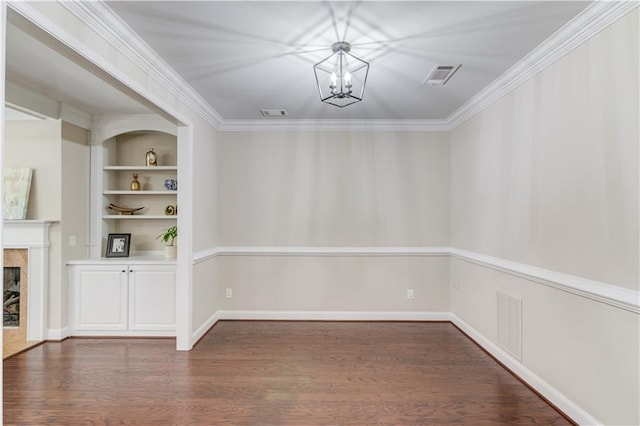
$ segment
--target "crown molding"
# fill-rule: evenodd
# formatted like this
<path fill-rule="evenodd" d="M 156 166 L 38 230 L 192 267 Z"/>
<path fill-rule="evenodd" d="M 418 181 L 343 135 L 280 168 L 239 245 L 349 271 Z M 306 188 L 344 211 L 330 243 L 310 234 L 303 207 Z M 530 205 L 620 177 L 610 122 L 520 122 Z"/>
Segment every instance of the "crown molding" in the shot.
<path fill-rule="evenodd" d="M 135 65 L 208 123 L 218 130 L 223 119 L 207 102 L 136 33 L 102 1 L 71 1 L 57 0 L 59 4 L 80 20 L 87 23 L 89 27 Z"/>
<path fill-rule="evenodd" d="M 422 131 L 434 132 L 453 130 L 528 80 L 584 42 L 638 6 L 638 1 L 615 1 L 597 0 L 517 63 L 445 119 L 405 120 L 310 120 L 282 119 L 242 120 L 224 119 L 213 108 L 116 14 L 103 1 L 71 1 L 57 0 L 59 4 L 80 20 L 86 23 L 94 32 L 195 113 L 217 130 L 226 132 L 243 131 Z M 11 1 L 10 5 L 17 10 L 24 10 L 26 2 Z M 90 59 L 85 52 L 79 52 Z"/>
<path fill-rule="evenodd" d="M 374 119 L 368 120 L 341 120 L 337 119 L 331 120 L 313 120 L 270 118 L 266 118 L 262 120 L 225 120 L 218 129 L 224 132 L 247 131 L 368 131 L 372 132 L 395 131 L 417 131 L 440 132 L 449 131 L 450 127 L 446 120 L 378 120 Z"/>
<path fill-rule="evenodd" d="M 456 128 L 500 99 L 549 66 L 632 10 L 638 7 L 638 1 L 604 1 L 595 1 L 532 51 L 449 116 L 447 121 L 451 130 Z"/>
<path fill-rule="evenodd" d="M 276 118 L 270 118 L 263 120 L 224 120 L 219 131 L 358 131 L 449 131 L 453 130 L 515 89 L 625 15 L 639 6 L 638 1 L 614 1 L 598 0 L 587 6 L 584 10 L 490 84 L 445 119 L 439 120 L 428 119 L 422 120 L 283 120 Z"/>

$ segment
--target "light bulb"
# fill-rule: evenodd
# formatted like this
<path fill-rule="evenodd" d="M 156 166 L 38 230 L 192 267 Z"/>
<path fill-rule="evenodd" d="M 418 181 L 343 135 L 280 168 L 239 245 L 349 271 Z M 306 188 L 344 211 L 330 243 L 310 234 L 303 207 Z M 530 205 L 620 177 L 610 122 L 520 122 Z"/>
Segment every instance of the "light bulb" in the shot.
<path fill-rule="evenodd" d="M 350 72 L 346 72 L 344 79 L 345 81 L 345 85 L 347 86 L 351 85 L 351 76 Z"/>

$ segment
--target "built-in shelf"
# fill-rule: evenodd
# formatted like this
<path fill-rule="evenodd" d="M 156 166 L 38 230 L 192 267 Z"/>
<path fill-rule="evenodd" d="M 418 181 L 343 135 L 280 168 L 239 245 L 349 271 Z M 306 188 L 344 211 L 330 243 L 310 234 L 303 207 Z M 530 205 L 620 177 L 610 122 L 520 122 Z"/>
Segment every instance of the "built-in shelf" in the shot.
<path fill-rule="evenodd" d="M 104 166 L 102 170 L 109 171 L 177 171 L 177 166 Z"/>
<path fill-rule="evenodd" d="M 145 215 L 103 215 L 103 220 L 176 220 L 178 215 Z"/>
<path fill-rule="evenodd" d="M 176 195 L 178 191 L 172 190 L 141 190 L 137 191 L 125 190 L 107 190 L 103 191 L 103 195 Z"/>

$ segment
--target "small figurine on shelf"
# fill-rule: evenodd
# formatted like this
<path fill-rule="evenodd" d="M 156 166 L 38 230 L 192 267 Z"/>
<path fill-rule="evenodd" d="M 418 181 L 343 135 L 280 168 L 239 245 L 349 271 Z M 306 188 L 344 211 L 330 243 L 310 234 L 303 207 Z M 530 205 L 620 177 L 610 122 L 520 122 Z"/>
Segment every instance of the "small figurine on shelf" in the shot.
<path fill-rule="evenodd" d="M 139 191 L 141 188 L 140 183 L 138 180 L 138 175 L 137 173 L 133 173 L 133 179 L 131 182 L 130 187 L 131 191 Z"/>
<path fill-rule="evenodd" d="M 157 156 L 155 152 L 154 153 L 153 148 L 150 148 L 146 153 L 146 166 L 157 166 Z"/>
<path fill-rule="evenodd" d="M 164 185 L 166 189 L 176 191 L 177 189 L 177 180 L 175 179 L 165 179 L 164 181 Z"/>

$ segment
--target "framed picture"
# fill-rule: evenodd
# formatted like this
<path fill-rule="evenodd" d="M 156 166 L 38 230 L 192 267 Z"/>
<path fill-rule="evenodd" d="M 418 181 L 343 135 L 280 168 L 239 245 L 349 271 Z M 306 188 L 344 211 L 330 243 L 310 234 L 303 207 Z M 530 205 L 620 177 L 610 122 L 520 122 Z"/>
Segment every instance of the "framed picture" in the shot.
<path fill-rule="evenodd" d="M 107 258 L 112 257 L 129 257 L 130 245 L 131 234 L 108 234 L 108 239 L 107 243 L 106 256 Z"/>
<path fill-rule="evenodd" d="M 33 169 L 29 168 L 4 168 L 3 173 L 3 202 L 2 206 L 4 219 L 19 220 L 26 220 L 30 189 L 32 180 Z"/>

